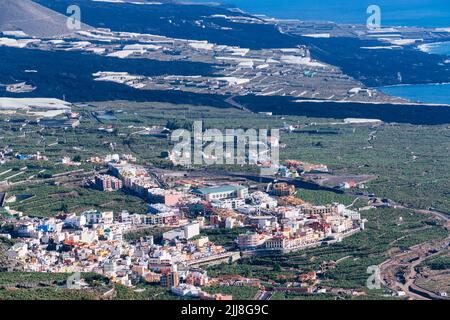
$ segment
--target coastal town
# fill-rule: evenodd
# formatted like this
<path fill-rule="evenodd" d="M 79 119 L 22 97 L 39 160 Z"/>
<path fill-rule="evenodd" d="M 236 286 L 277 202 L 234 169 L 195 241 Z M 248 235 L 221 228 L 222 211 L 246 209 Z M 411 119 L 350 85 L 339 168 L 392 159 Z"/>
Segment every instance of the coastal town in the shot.
<path fill-rule="evenodd" d="M 109 167 L 106 173 L 96 175 L 89 183 L 90 187 L 107 192 L 113 192 L 124 189 L 148 201 L 148 213 L 132 214 L 126 211 L 118 212 L 91 210 L 79 213 L 62 214 L 51 218 L 32 218 L 4 206 L 13 226 L 10 234 L 0 235 L 10 239 L 11 235 L 20 240 L 8 250 L 7 255 L 23 264 L 25 271 L 60 273 L 94 272 L 104 276 L 115 282 L 132 287 L 137 279 L 169 288 L 175 295 L 209 299 L 233 299 L 230 295 L 210 295 L 202 291 L 202 287 L 218 283 L 225 285 L 254 285 L 255 279 L 223 279 L 209 278 L 202 266 L 233 262 L 247 255 L 257 255 L 278 254 L 341 241 L 346 237 L 364 229 L 365 220 L 361 219 L 360 214 L 340 204 L 328 206 L 314 206 L 293 196 L 296 190 L 294 186 L 281 182 L 268 185 L 265 190 L 249 184 L 216 180 L 212 177 L 198 178 L 185 177 L 183 173 L 172 171 L 154 171 L 133 163 L 133 157 L 126 155 L 109 155 L 102 158 L 93 158 L 86 161 L 102 161 Z M 232 230 L 238 228 L 245 231 L 236 237 L 233 244 L 224 246 L 213 243 L 204 232 L 215 229 Z M 126 234 L 145 228 L 160 228 L 165 230 L 158 241 L 152 236 L 144 236 L 127 242 Z"/>
<path fill-rule="evenodd" d="M 359 297 L 374 294 L 360 288 L 366 281 L 366 269 L 362 268 L 350 276 L 362 278 L 348 288 L 343 280 L 333 286 L 333 274 L 347 263 L 362 264 L 360 253 L 367 249 L 358 242 L 369 243 L 368 237 L 379 225 L 386 226 L 389 239 L 375 238 L 391 245 L 417 237 L 433 228 L 440 238 L 445 236 L 440 222 L 426 216 L 431 215 L 446 220 L 438 212 L 406 211 L 407 206 L 372 188 L 380 173 L 361 162 L 347 170 L 338 169 L 332 153 L 317 161 L 294 150 L 300 137 L 317 150 L 325 150 L 321 142 L 328 135 L 331 140 L 337 133 L 360 137 L 360 154 L 370 154 L 379 141 L 381 132 L 387 127 L 382 121 L 370 119 L 347 119 L 319 124 L 288 117 L 277 119 L 271 115 L 259 113 L 236 121 L 274 121 L 269 131 L 281 134 L 266 136 L 268 147 L 257 153 L 248 143 L 243 165 L 209 166 L 184 163 L 170 136 L 180 128 L 195 133 L 195 125 L 178 116 L 180 107 L 152 104 L 146 112 L 139 105 L 112 103 L 96 106 L 46 99 L 6 99 L 0 101 L 14 110 L 4 110 L 5 118 L 1 124 L 4 132 L 13 132 L 12 136 L 4 134 L 4 145 L 0 150 L 0 244 L 6 243 L 0 257 L 5 271 L 17 271 L 26 276 L 66 277 L 58 286 L 67 292 L 94 292 L 96 286 L 84 279 L 93 273 L 108 283 L 99 297 L 110 298 L 124 290 L 136 295 L 148 294 L 152 300 L 157 293 L 166 298 L 201 299 L 248 299 L 263 300 L 287 297 Z M 403 297 L 407 291 L 395 283 L 396 271 L 388 274 L 389 288 L 377 295 Z M 216 131 L 226 138 L 238 132 L 228 130 L 230 119 Z M 7 284 L 5 293 L 31 284 L 18 280 L 14 286 Z M 201 152 L 202 161 L 216 161 L 214 154 Z M 279 162 L 270 157 L 275 146 L 283 156 Z M 211 124 L 205 124 L 200 136 L 206 142 Z M 404 156 L 413 162 L 421 158 L 418 151 Z M 219 119 L 224 118 L 222 110 L 206 109 Z M 411 212 L 419 213 L 422 223 L 404 222 L 419 217 L 411 216 Z M 417 228 L 417 232 L 402 231 L 403 225 Z M 242 117 L 242 111 L 227 109 L 228 113 Z M 433 253 L 418 249 L 422 259 Z M 48 113 L 59 113 L 55 119 L 45 118 Z M 325 251 L 329 253 L 315 260 L 315 254 Z M 437 253 L 446 249 L 436 243 Z M 33 139 L 35 147 L 29 148 L 29 139 Z M 321 138 L 307 138 L 310 132 Z M 224 148 L 223 156 L 228 157 L 229 149 Z M 370 266 L 373 262 L 368 258 L 363 263 Z M 188 160 L 196 160 L 191 151 Z M 434 294 L 446 293 L 444 288 Z"/>
<path fill-rule="evenodd" d="M 181 315 L 199 316 L 195 304 L 209 305 L 205 300 L 230 300 L 231 317 L 257 314 L 258 301 L 279 300 L 448 300 L 450 263 L 449 132 L 450 27 L 434 23 L 400 23 L 415 10 L 410 6 L 399 15 L 386 5 L 353 4 L 342 12 L 359 18 L 352 22 L 337 19 L 341 12 L 334 12 L 331 19 L 325 4 L 318 3 L 319 19 L 307 20 L 306 9 L 291 19 L 262 11 L 258 14 L 227 4 L 194 1 L 152 0 L 0 0 L 0 217 L 0 300 L 179 300 L 189 306 Z M 165 311 L 167 316 L 180 311 L 173 302 Z M 431 18 L 433 11 L 418 10 Z"/>

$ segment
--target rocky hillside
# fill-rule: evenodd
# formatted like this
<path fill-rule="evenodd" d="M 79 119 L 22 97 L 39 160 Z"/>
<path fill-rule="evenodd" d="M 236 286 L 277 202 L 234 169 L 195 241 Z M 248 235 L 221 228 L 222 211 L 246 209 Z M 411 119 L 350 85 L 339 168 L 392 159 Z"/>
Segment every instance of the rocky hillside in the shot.
<path fill-rule="evenodd" d="M 68 17 L 40 5 L 30 0 L 0 0 L 0 31 L 21 31 L 30 36 L 37 37 L 55 37 L 73 34 L 77 30 L 72 30 L 67 27 L 67 21 Z M 88 29 L 89 27 L 85 25 L 81 25 L 83 29 Z"/>

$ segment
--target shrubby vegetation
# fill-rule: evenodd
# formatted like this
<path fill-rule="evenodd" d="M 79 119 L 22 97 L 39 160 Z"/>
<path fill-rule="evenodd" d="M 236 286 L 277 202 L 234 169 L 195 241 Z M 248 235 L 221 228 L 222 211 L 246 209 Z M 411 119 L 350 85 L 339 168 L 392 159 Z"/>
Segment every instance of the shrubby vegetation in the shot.
<path fill-rule="evenodd" d="M 450 255 L 448 254 L 443 254 L 445 255 L 440 255 L 438 256 L 425 261 L 422 265 L 428 267 L 433 270 L 446 270 L 450 269 Z"/>
<path fill-rule="evenodd" d="M 205 287 L 203 290 L 211 294 L 213 294 L 217 293 L 231 295 L 233 296 L 233 300 L 252 300 L 255 296 L 259 288 L 249 287 L 226 286 L 214 286 L 212 287 Z"/>
<path fill-rule="evenodd" d="M 206 229 L 202 231 L 202 236 L 208 236 L 209 240 L 215 243 L 216 244 L 224 246 L 233 246 L 236 244 L 235 241 L 238 235 L 241 234 L 248 232 L 248 228 L 236 228 L 234 229 Z"/>

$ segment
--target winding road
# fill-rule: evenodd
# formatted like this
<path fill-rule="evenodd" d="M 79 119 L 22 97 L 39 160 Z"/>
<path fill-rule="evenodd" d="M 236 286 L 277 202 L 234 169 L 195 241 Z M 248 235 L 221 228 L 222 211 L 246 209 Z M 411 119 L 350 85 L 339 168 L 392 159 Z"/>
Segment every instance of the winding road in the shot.
<path fill-rule="evenodd" d="M 394 255 L 388 260 L 379 265 L 382 278 L 386 286 L 392 290 L 397 291 L 402 291 L 411 299 L 423 300 L 440 299 L 448 299 L 418 286 L 414 283 L 417 275 L 416 267 L 420 265 L 425 260 L 431 258 L 449 250 L 450 242 L 450 235 L 442 240 L 437 240 L 428 241 L 412 247 L 405 251 L 400 252 Z M 450 231 L 450 219 L 449 215 L 438 211 L 412 208 L 408 206 L 397 204 L 393 201 L 389 201 L 398 209 L 407 209 L 419 213 L 432 215 L 443 222 L 446 229 Z M 398 269 L 402 270 L 402 282 L 398 278 Z"/>

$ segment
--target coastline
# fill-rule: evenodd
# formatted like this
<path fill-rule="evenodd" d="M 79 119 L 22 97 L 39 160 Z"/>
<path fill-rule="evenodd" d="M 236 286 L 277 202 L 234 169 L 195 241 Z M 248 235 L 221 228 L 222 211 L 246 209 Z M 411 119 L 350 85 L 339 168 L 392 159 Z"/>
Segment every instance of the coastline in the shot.
<path fill-rule="evenodd" d="M 444 56 L 449 56 L 450 58 L 450 41 L 437 41 L 439 42 L 434 42 L 422 44 L 417 46 L 418 49 L 423 52 L 430 54 L 434 54 Z M 448 53 L 441 53 L 435 52 L 436 49 L 439 50 L 439 46 L 443 46 L 442 45 L 448 46 Z"/>
<path fill-rule="evenodd" d="M 409 102 L 380 102 L 376 101 L 372 102 L 364 101 L 350 101 L 328 100 L 318 100 L 308 99 L 302 100 L 296 99 L 298 100 L 293 100 L 293 102 L 298 103 L 325 103 L 323 102 L 330 103 L 350 103 L 357 104 L 380 105 L 390 105 L 397 106 L 395 105 L 408 106 L 417 106 L 438 107 L 450 107 L 450 102 L 449 104 L 435 103 L 431 103 Z M 403 97 L 398 97 L 401 98 Z"/>
<path fill-rule="evenodd" d="M 333 1 L 324 1 L 319 4 L 315 3 L 309 3 L 299 0 L 286 0 L 276 5 L 270 0 L 251 1 L 237 0 L 179 0 L 183 2 L 198 3 L 206 3 L 210 2 L 219 3 L 230 8 L 238 8 L 242 11 L 253 16 L 264 15 L 268 17 L 272 17 L 277 20 L 298 20 L 310 22 L 329 21 L 339 24 L 356 25 L 361 24 L 365 24 L 368 16 L 366 12 L 367 7 L 372 4 L 370 1 L 341 1 L 337 4 Z M 400 1 L 394 1 L 382 0 L 377 3 L 381 8 L 383 12 L 383 26 L 388 27 L 397 27 L 402 26 L 428 28 L 434 28 L 444 30 L 450 29 L 450 11 L 446 5 L 441 4 L 427 4 L 423 9 L 429 12 L 434 12 L 439 13 L 439 19 L 430 19 L 429 15 L 421 14 L 420 12 L 407 16 L 405 14 L 409 8 L 406 4 Z M 323 10 L 328 11 L 328 14 L 323 15 Z"/>
<path fill-rule="evenodd" d="M 374 88 L 378 91 L 388 95 L 402 98 L 411 101 L 415 104 L 431 106 L 441 106 L 445 105 L 450 106 L 450 93 L 446 95 L 445 94 L 450 87 L 450 82 L 445 82 L 443 83 L 407 84 L 400 84 L 380 87 Z M 438 103 L 434 102 L 427 102 L 424 100 L 435 100 L 440 97 L 449 102 L 440 102 Z M 419 88 L 426 88 L 435 91 L 427 93 L 425 90 L 415 90 Z M 405 92 L 392 92 L 392 90 L 400 90 L 404 89 Z M 423 95 L 417 95 L 416 92 L 421 92 Z M 443 93 L 445 95 L 440 95 Z"/>

